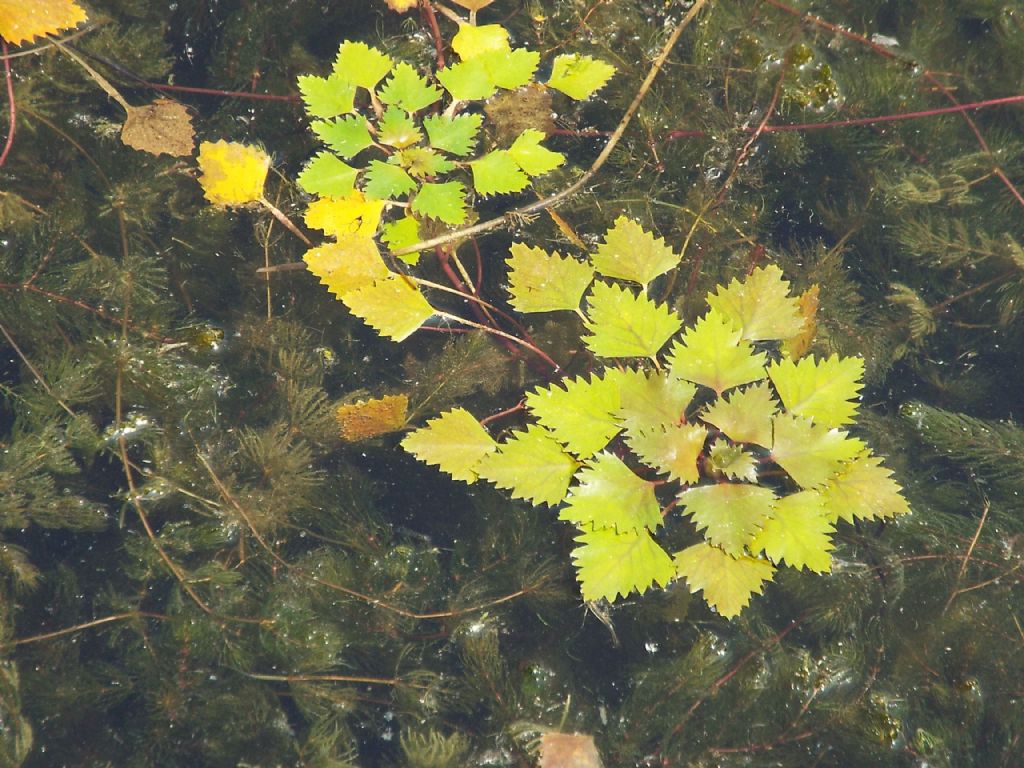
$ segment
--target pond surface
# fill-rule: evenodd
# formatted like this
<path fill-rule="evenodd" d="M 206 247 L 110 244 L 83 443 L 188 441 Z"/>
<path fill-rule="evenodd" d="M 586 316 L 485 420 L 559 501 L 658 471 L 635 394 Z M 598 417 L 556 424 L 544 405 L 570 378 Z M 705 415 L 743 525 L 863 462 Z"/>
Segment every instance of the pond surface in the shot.
<path fill-rule="evenodd" d="M 303 255 L 326 238 L 303 217 L 312 197 L 294 179 L 323 147 L 304 109 L 297 78 L 328 75 L 342 40 L 361 41 L 429 76 L 473 3 L 424 1 L 400 14 L 384 3 L 100 0 L 60 50 L 43 39 L 7 48 L 7 105 L 16 127 L 0 170 L 0 765 L 38 766 L 593 766 L 709 766 L 1015 766 L 1024 764 L 1024 538 L 1023 324 L 1024 294 L 1024 13 L 1017 2 L 743 1 L 695 6 L 658 0 L 497 0 L 475 13 L 478 24 L 502 24 L 514 45 L 539 52 L 538 82 L 557 78 L 556 56 L 580 52 L 615 66 L 615 76 L 586 100 L 537 86 L 462 109 L 482 116 L 481 152 L 535 128 L 565 161 L 518 193 L 470 195 L 467 222 L 485 221 L 569 188 L 596 162 L 675 28 L 694 11 L 606 163 L 567 199 L 392 268 L 458 291 L 421 287 L 434 312 L 402 343 L 380 336 L 304 268 Z M 496 438 L 528 421 L 517 406 L 530 389 L 595 370 L 581 321 L 555 313 L 517 314 L 509 303 L 506 259 L 513 241 L 584 259 L 621 215 L 632 218 L 679 254 L 679 265 L 651 282 L 650 293 L 689 325 L 706 312 L 706 293 L 767 265 L 778 265 L 796 296 L 818 286 L 810 355 L 863 358 L 863 387 L 852 433 L 885 460 L 913 513 L 836 524 L 829 573 L 780 568 L 734 619 L 714 610 L 681 579 L 612 602 L 583 600 L 572 563 L 575 532 L 554 506 L 532 506 L 487 482 L 459 483 L 401 449 L 403 435 L 456 406 L 485 419 Z M 261 204 L 221 207 L 204 198 L 195 154 L 152 155 L 121 143 L 124 109 L 85 67 L 136 108 L 164 97 L 185 106 L 198 140 L 260 146 L 272 163 Z M 388 397 L 403 403 L 392 426 L 364 433 L 338 422 L 338 407 Z M 674 552 L 702 538 L 662 497 L 665 546 Z M 424 215 L 424 239 L 453 228 Z M 469 284 L 493 309 L 465 299 Z"/>

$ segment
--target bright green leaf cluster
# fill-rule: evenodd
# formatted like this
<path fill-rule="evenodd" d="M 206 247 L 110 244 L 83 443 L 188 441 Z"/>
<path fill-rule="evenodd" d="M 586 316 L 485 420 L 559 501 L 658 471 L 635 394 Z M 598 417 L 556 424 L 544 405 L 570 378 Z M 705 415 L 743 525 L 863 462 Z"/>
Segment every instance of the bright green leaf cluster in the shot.
<path fill-rule="evenodd" d="M 396 251 L 419 243 L 421 232 L 466 224 L 473 195 L 486 196 L 519 192 L 566 161 L 564 156 L 543 146 L 543 132 L 525 128 L 509 146 L 493 148 L 476 156 L 485 117 L 473 103 L 487 99 L 501 89 L 514 90 L 532 83 L 541 58 L 536 52 L 510 46 L 508 32 L 501 25 L 461 25 L 451 44 L 459 60 L 436 72 L 422 73 L 408 62 L 396 62 L 383 52 L 360 42 L 343 41 L 329 76 L 303 75 L 297 81 L 312 129 L 328 150 L 317 153 L 297 179 L 307 193 L 340 203 L 329 208 L 345 217 L 345 206 L 375 199 L 385 205 L 376 231 L 371 234 Z M 548 86 L 579 100 L 587 98 L 606 83 L 615 68 L 588 56 L 558 55 Z"/>
<path fill-rule="evenodd" d="M 524 399 L 531 423 L 497 444 L 459 408 L 407 436 L 402 445 L 415 456 L 468 483 L 480 477 L 534 504 L 560 505 L 559 517 L 580 529 L 573 557 L 585 600 L 613 599 L 681 578 L 724 616 L 735 617 L 782 565 L 820 573 L 829 571 L 837 521 L 895 517 L 910 511 L 898 485 L 864 443 L 841 428 L 855 419 L 864 368 L 861 358 L 789 359 L 781 354 L 785 341 L 802 333 L 806 322 L 778 267 L 767 265 L 708 294 L 708 311 L 664 349 L 682 326 L 681 318 L 646 295 L 652 280 L 677 266 L 679 258 L 664 243 L 628 219 L 618 219 L 590 261 L 581 261 L 517 243 L 508 260 L 511 304 L 521 312 L 574 311 L 582 316 L 587 334 L 582 340 L 595 356 L 595 373 L 533 389 Z M 656 539 L 663 524 L 688 520 L 696 543 L 670 555 Z M 643 286 L 639 293 L 612 278 Z"/>

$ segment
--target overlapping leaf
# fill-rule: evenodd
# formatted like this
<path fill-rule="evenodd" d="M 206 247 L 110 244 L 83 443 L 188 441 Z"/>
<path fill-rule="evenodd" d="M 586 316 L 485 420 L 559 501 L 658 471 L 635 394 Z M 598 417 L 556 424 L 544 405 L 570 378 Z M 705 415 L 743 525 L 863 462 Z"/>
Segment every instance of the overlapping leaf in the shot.
<path fill-rule="evenodd" d="M 742 333 L 731 320 L 712 308 L 696 325 L 685 332 L 682 339 L 674 344 L 669 354 L 670 369 L 675 376 L 710 387 L 718 394 L 735 386 L 765 378 L 766 355 L 754 351 L 750 344 L 742 339 Z"/>
<path fill-rule="evenodd" d="M 798 300 L 789 296 L 789 283 L 783 279 L 781 269 L 774 265 L 756 268 L 743 282 L 733 278 L 728 287 L 719 286 L 716 292 L 708 295 L 708 304 L 733 321 L 741 331 L 741 337 L 746 340 L 788 339 L 802 333 L 804 322 Z"/>
<path fill-rule="evenodd" d="M 619 392 L 614 382 L 595 377 L 588 380 L 580 378 L 562 381 L 563 387 L 556 384 L 536 389 L 526 395 L 526 406 L 542 425 L 571 451 L 581 458 L 586 458 L 603 448 L 621 429 L 615 414 L 619 406 Z"/>
<path fill-rule="evenodd" d="M 333 243 L 328 243 L 307 251 L 303 258 L 310 272 L 314 275 L 334 294 L 340 298 L 377 280 L 385 279 L 391 273 L 382 259 L 375 243 L 369 236 L 346 236 Z"/>
<path fill-rule="evenodd" d="M 485 456 L 475 468 L 479 476 L 510 492 L 513 497 L 527 500 L 535 504 L 557 505 L 565 496 L 572 477 L 579 465 L 563 448 L 550 432 L 537 425 L 529 425 L 525 431 L 516 432 L 510 439 L 501 444 L 498 452 Z"/>
<path fill-rule="evenodd" d="M 767 520 L 772 516 L 777 498 L 771 489 L 755 485 L 742 483 L 719 483 L 685 489 L 678 495 L 678 499 L 686 508 L 685 512 L 692 518 L 698 530 L 704 530 L 707 541 L 733 556 L 740 557 Z"/>
<path fill-rule="evenodd" d="M 769 561 L 744 555 L 733 557 L 722 550 L 707 543 L 698 543 L 676 554 L 674 558 L 677 574 L 686 580 L 691 592 L 703 591 L 704 600 L 726 618 L 731 618 L 739 614 L 748 603 L 752 594 L 761 594 L 764 582 L 772 580 L 775 570 Z"/>
<path fill-rule="evenodd" d="M 856 401 L 863 384 L 864 361 L 859 357 L 840 358 L 833 354 L 830 358 L 818 361 L 811 357 L 806 357 L 795 363 L 790 360 L 782 359 L 769 366 L 768 374 L 787 410 L 791 413 L 811 418 L 818 424 L 831 427 L 841 426 L 853 421 L 858 405 Z"/>
<path fill-rule="evenodd" d="M 882 459 L 871 455 L 860 455 L 843 467 L 842 471 L 831 477 L 821 492 L 826 514 L 831 522 L 841 519 L 851 523 L 858 519 L 892 518 L 911 512 L 898 484 L 892 478 L 892 471 L 881 465 Z"/>
<path fill-rule="evenodd" d="M 415 144 L 422 140 L 423 136 L 415 122 L 403 109 L 396 107 L 387 107 L 377 125 L 377 138 L 380 143 L 399 149 L 405 148 Z"/>
<path fill-rule="evenodd" d="M 455 479 L 470 483 L 474 482 L 478 476 L 475 468 L 484 456 L 494 452 L 498 446 L 489 434 L 469 412 L 461 408 L 455 408 L 430 421 L 423 427 L 407 435 L 402 441 L 402 447 L 427 464 L 435 465 Z"/>
<path fill-rule="evenodd" d="M 398 166 L 390 164 L 380 160 L 372 160 L 367 167 L 365 175 L 366 181 L 362 188 L 367 198 L 381 200 L 395 199 L 417 188 L 417 183 L 405 170 Z"/>
<path fill-rule="evenodd" d="M 681 319 L 664 305 L 658 305 L 644 295 L 636 295 L 627 289 L 597 280 L 593 286 L 587 300 L 588 306 L 586 328 L 592 334 L 583 339 L 588 348 L 595 354 L 602 357 L 643 357 L 654 358 L 665 343 L 681 326 Z"/>
<path fill-rule="evenodd" d="M 658 238 L 646 231 L 635 221 L 621 215 L 606 233 L 604 242 L 599 245 L 593 256 L 594 267 L 601 275 L 635 282 L 646 287 L 654 278 L 678 266 L 680 258 L 665 242 L 663 238 Z"/>
<path fill-rule="evenodd" d="M 540 248 L 528 246 L 522 243 L 516 243 L 511 246 L 508 260 L 510 304 L 519 312 L 543 312 L 561 310 L 578 310 L 583 295 L 593 279 L 593 270 L 589 264 L 556 253 L 550 254 Z"/>
<path fill-rule="evenodd" d="M 823 573 L 831 570 L 831 551 L 834 547 L 831 536 L 835 531 L 824 510 L 823 499 L 817 491 L 802 491 L 778 499 L 773 516 L 766 521 L 750 546 L 750 551 L 756 554 L 762 550 L 776 565 L 784 562 L 791 567 L 800 569 L 805 567 L 814 572 Z"/>
<path fill-rule="evenodd" d="M 772 418 L 778 409 L 778 402 L 774 399 L 767 383 L 761 382 L 717 399 L 705 409 L 700 418 L 704 421 L 715 426 L 734 441 L 756 444 L 766 448 L 772 445 Z"/>
<path fill-rule="evenodd" d="M 641 594 L 655 584 L 665 586 L 673 579 L 676 570 L 671 558 L 651 537 L 647 531 L 635 529 L 620 531 L 610 528 L 584 531 L 575 541 L 581 545 L 572 551 L 584 600 L 589 601 L 604 599 L 611 601 L 635 591 Z"/>
<path fill-rule="evenodd" d="M 706 468 L 711 471 L 720 473 L 731 479 L 749 482 L 753 483 L 757 481 L 756 462 L 755 457 L 740 446 L 731 444 L 727 440 L 717 439 L 711 446 L 706 459 Z"/>
<path fill-rule="evenodd" d="M 670 479 L 687 483 L 696 483 L 700 477 L 697 464 L 697 460 L 704 446 L 708 433 L 706 428 L 700 425 L 672 424 L 662 427 L 651 426 L 645 430 L 636 429 L 630 432 L 627 438 L 630 448 L 645 462 L 661 472 L 669 474 Z"/>
<path fill-rule="evenodd" d="M 326 144 L 343 158 L 351 158 L 373 144 L 365 119 L 357 115 L 349 115 L 344 117 L 330 120 L 316 120 L 311 123 L 310 128 Z"/>
<path fill-rule="evenodd" d="M 405 276 L 390 272 L 388 276 L 343 295 L 342 300 L 353 313 L 384 336 L 395 341 L 402 341 L 418 329 L 435 311 L 416 287 Z"/>
<path fill-rule="evenodd" d="M 520 191 L 529 185 L 529 178 L 522 170 L 507 150 L 495 150 L 469 163 L 472 174 L 474 188 L 479 195 L 505 194 Z"/>
<path fill-rule="evenodd" d="M 325 197 L 314 201 L 306 208 L 305 221 L 309 227 L 319 229 L 332 236 L 339 238 L 354 236 L 372 237 L 376 232 L 385 203 L 380 200 L 366 200 L 362 192 L 357 190 L 344 198 Z"/>
<path fill-rule="evenodd" d="M 682 421 L 686 409 L 698 390 L 693 384 L 671 376 L 666 372 L 646 372 L 640 369 L 613 370 L 605 372 L 605 379 L 615 381 L 620 393 L 620 407 L 617 414 L 627 432 L 634 434 L 646 430 L 654 430 L 677 425 Z"/>
<path fill-rule="evenodd" d="M 563 164 L 566 157 L 560 153 L 552 151 L 541 145 L 544 135 L 541 131 L 533 129 L 525 129 L 515 140 L 508 150 L 509 155 L 522 170 L 531 177 L 546 174 Z"/>
<path fill-rule="evenodd" d="M 653 485 L 634 474 L 621 459 L 607 452 L 600 452 L 576 474 L 576 483 L 559 515 L 559 519 L 573 522 L 585 529 L 614 528 L 619 532 L 645 528 L 653 530 L 661 524 L 661 516 Z"/>
<path fill-rule="evenodd" d="M 814 423 L 806 418 L 786 413 L 780 413 L 773 418 L 773 434 L 772 457 L 790 476 L 802 488 L 808 489 L 822 486 L 835 476 L 845 464 L 863 451 L 865 447 L 863 441 L 850 437 L 846 431 Z"/>

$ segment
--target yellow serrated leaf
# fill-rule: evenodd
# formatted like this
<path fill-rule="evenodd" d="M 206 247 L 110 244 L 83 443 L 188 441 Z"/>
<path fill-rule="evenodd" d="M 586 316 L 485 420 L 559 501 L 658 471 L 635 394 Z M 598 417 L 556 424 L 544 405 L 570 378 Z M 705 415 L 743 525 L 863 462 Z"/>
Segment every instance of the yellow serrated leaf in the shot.
<path fill-rule="evenodd" d="M 813 357 L 807 357 L 796 362 L 786 359 L 779 360 L 768 367 L 768 374 L 788 412 L 811 418 L 815 423 L 831 427 L 841 426 L 853 421 L 858 405 L 856 401 L 863 386 L 864 360 L 859 357 L 841 358 L 834 353 L 829 359 L 817 360 Z"/>
<path fill-rule="evenodd" d="M 220 140 L 216 142 L 201 142 L 197 161 L 201 172 L 199 182 L 207 199 L 216 205 L 229 206 L 240 206 L 259 201 L 262 197 L 264 184 L 270 164 L 270 156 L 258 147 Z"/>
<path fill-rule="evenodd" d="M 402 341 L 418 329 L 426 319 L 435 312 L 414 284 L 402 275 L 391 273 L 386 278 L 378 280 L 343 295 L 342 300 L 351 311 L 384 336 L 396 341 Z"/>
<path fill-rule="evenodd" d="M 801 488 L 809 489 L 824 485 L 844 468 L 845 464 L 866 449 L 863 442 L 850 436 L 846 431 L 814 423 L 810 419 L 787 413 L 780 413 L 773 418 L 773 442 L 771 456 Z"/>
<path fill-rule="evenodd" d="M 748 603 L 751 595 L 761 593 L 763 583 L 773 578 L 775 568 L 766 560 L 745 555 L 734 557 L 718 548 L 706 543 L 698 543 L 676 554 L 674 559 L 678 576 L 685 578 L 691 592 L 703 591 L 704 600 L 726 618 L 731 618 L 739 614 Z"/>
<path fill-rule="evenodd" d="M 87 14 L 79 5 L 71 0 L 0 0 L 0 36 L 10 44 L 17 45 L 31 41 L 38 36 L 50 35 L 76 26 L 87 19 Z"/>
<path fill-rule="evenodd" d="M 766 355 L 754 351 L 750 344 L 742 339 L 742 334 L 733 320 L 713 308 L 692 327 L 685 332 L 681 341 L 677 341 L 670 350 L 668 360 L 672 374 L 680 378 L 710 387 L 718 394 L 735 386 L 765 378 Z"/>
<path fill-rule="evenodd" d="M 354 235 L 372 238 L 376 233 L 386 201 L 380 200 L 366 200 L 362 192 L 356 189 L 351 195 L 343 198 L 325 197 L 314 201 L 306 208 L 305 221 L 308 226 L 321 230 L 330 235 L 340 238 Z"/>
<path fill-rule="evenodd" d="M 341 405 L 336 408 L 335 414 L 343 440 L 349 442 L 358 442 L 402 429 L 405 424 L 407 416 L 408 400 L 407 395 L 401 394 Z"/>
<path fill-rule="evenodd" d="M 799 311 L 804 320 L 803 330 L 798 335 L 784 341 L 781 347 L 783 354 L 794 360 L 801 358 L 807 353 L 816 334 L 817 328 L 816 314 L 819 304 L 819 296 L 820 290 L 818 284 L 813 284 L 799 296 Z"/>
<path fill-rule="evenodd" d="M 579 465 L 573 457 L 569 455 L 548 431 L 535 424 L 530 424 L 526 430 L 517 432 L 500 446 L 499 452 L 485 456 L 476 468 L 479 477 L 490 481 L 499 487 L 510 491 L 513 497 L 527 500 L 534 504 L 556 505 L 564 498 L 573 475 Z"/>
<path fill-rule="evenodd" d="M 427 425 L 407 435 L 401 443 L 402 447 L 421 461 L 436 466 L 458 480 L 473 484 L 477 479 L 476 465 L 487 455 L 497 450 L 498 445 L 472 414 L 462 408 L 455 408 L 430 421 Z"/>
<path fill-rule="evenodd" d="M 574 540 L 582 545 L 573 550 L 572 557 L 577 568 L 583 598 L 588 601 L 603 599 L 613 601 L 620 595 L 624 597 L 634 591 L 641 594 L 656 583 L 664 587 L 674 577 L 675 571 L 671 558 L 651 537 L 647 530 L 635 529 L 617 532 L 612 527 L 585 531 Z"/>
<path fill-rule="evenodd" d="M 638 222 L 620 215 L 605 235 L 605 242 L 601 243 L 592 257 L 595 269 L 601 274 L 609 277 L 631 281 L 646 287 L 651 280 L 677 266 L 681 257 L 666 244 L 663 238 L 658 238 L 643 229 Z"/>
<path fill-rule="evenodd" d="M 646 463 L 663 473 L 667 473 L 671 479 L 687 483 L 696 483 L 700 477 L 697 465 L 697 460 L 702 450 L 709 431 L 704 426 L 685 424 L 672 424 L 663 428 L 653 427 L 645 431 L 635 430 L 629 433 L 627 441 L 631 449 Z"/>
<path fill-rule="evenodd" d="M 769 488 L 743 483 L 719 483 L 685 489 L 676 497 L 686 508 L 685 513 L 691 517 L 699 531 L 704 531 L 708 541 L 733 556 L 739 557 L 773 512 L 776 499 L 774 492 Z"/>
<path fill-rule="evenodd" d="M 594 528 L 614 528 L 619 532 L 641 528 L 656 529 L 662 522 L 661 513 L 652 483 L 639 477 L 618 457 L 608 452 L 602 452 L 593 457 L 576 475 L 576 483 L 559 515 L 559 519 Z"/>
<path fill-rule="evenodd" d="M 707 407 L 700 417 L 704 421 L 717 427 L 733 441 L 755 444 L 767 448 L 772 444 L 772 418 L 778 410 L 778 402 L 774 399 L 767 383 L 762 382 L 718 399 Z"/>
<path fill-rule="evenodd" d="M 303 257 L 309 271 L 314 275 L 334 294 L 339 298 L 376 280 L 387 278 L 390 272 L 381 257 L 376 243 L 369 237 L 350 236 L 341 238 L 336 242 L 323 244 L 306 252 Z"/>
<path fill-rule="evenodd" d="M 742 338 L 749 341 L 787 339 L 800 334 L 804 327 L 804 319 L 799 311 L 798 301 L 789 295 L 789 283 L 783 279 L 781 269 L 775 265 L 757 268 L 742 282 L 734 278 L 727 287 L 719 286 L 714 294 L 708 294 L 708 304 L 733 321 L 741 331 Z"/>
<path fill-rule="evenodd" d="M 789 566 L 797 569 L 806 568 L 817 573 L 825 573 L 831 570 L 831 551 L 834 547 L 832 540 L 834 528 L 825 511 L 822 495 L 816 491 L 801 491 L 778 499 L 772 517 L 766 521 L 750 546 L 750 551 L 756 554 L 762 551 L 776 564 L 784 562 Z"/>
<path fill-rule="evenodd" d="M 561 310 L 578 311 L 582 296 L 593 279 L 593 269 L 587 264 L 570 257 L 564 257 L 556 252 L 550 254 L 540 248 L 528 246 L 522 243 L 514 243 L 510 249 L 510 257 L 506 260 L 509 267 L 509 285 L 510 303 L 518 312 L 543 312 Z"/>
<path fill-rule="evenodd" d="M 882 459 L 871 455 L 862 455 L 855 458 L 839 473 L 833 476 L 821 492 L 828 517 L 833 522 L 842 519 L 851 523 L 858 519 L 893 518 L 910 512 L 909 504 L 903 496 L 901 487 L 892 478 L 892 471 L 881 465 Z"/>

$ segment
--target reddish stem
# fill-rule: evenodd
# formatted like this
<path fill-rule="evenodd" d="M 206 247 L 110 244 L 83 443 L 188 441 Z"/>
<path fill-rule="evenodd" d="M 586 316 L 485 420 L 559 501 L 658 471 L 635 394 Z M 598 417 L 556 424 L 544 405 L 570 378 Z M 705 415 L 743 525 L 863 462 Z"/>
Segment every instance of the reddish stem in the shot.
<path fill-rule="evenodd" d="M 442 69 L 445 65 L 444 42 L 433 7 L 430 0 L 420 0 L 419 8 L 420 6 L 421 15 L 426 21 L 430 28 L 436 51 L 436 60 L 438 69 Z"/>
<path fill-rule="evenodd" d="M 16 121 L 16 106 L 13 88 L 12 75 L 10 61 L 8 54 L 8 45 L 6 40 L 0 37 L 0 48 L 2 50 L 4 62 L 4 71 L 9 110 L 9 130 L 5 145 L 3 150 L 0 154 L 0 167 L 4 164 L 12 147 L 15 133 Z"/>

